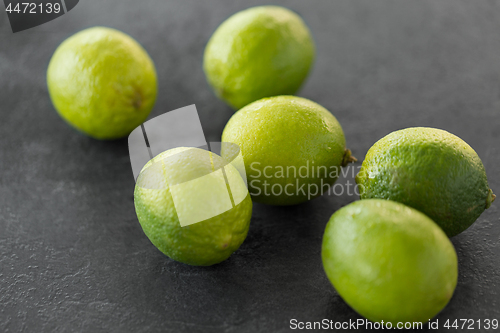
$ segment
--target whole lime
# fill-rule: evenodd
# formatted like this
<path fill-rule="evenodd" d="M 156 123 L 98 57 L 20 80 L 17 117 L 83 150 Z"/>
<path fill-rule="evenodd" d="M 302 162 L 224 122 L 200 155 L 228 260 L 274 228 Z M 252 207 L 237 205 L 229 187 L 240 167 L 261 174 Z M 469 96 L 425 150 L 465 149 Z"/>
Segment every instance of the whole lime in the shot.
<path fill-rule="evenodd" d="M 240 147 L 243 158 L 249 184 L 249 191 L 255 201 L 275 205 L 288 205 L 297 204 L 314 198 L 329 190 L 340 174 L 341 167 L 355 160 L 345 146 L 345 138 L 340 124 L 330 112 L 315 102 L 295 96 L 279 96 L 259 100 L 246 106 L 234 114 L 226 125 L 222 135 L 222 141 L 234 143 Z M 223 156 L 228 153 L 223 151 Z"/>
<path fill-rule="evenodd" d="M 157 91 L 157 79 L 154 64 L 144 49 L 131 37 L 117 30 L 101 27 L 94 27 L 82 31 L 65 40 L 57 49 L 51 59 L 47 73 L 47 83 L 52 103 L 62 118 L 75 128 L 96 139 L 113 139 L 126 136 L 146 119 L 155 103 Z"/>
<path fill-rule="evenodd" d="M 216 95 L 234 108 L 238 109 L 261 98 L 279 95 L 290 95 L 295 94 L 307 76 L 313 62 L 315 54 L 315 48 L 310 32 L 301 18 L 293 12 L 285 8 L 276 6 L 261 6 L 247 9 L 239 12 L 232 16 L 220 25 L 207 44 L 204 55 L 204 70 L 208 81 L 215 91 Z"/>
<path fill-rule="evenodd" d="M 396 131 L 379 140 L 369 149 L 356 180 L 359 186 L 361 199 L 374 198 L 388 199 L 403 203 L 424 213 L 432 219 L 451 237 L 460 233 L 469 227 L 494 200 L 495 196 L 489 187 L 484 167 L 476 152 L 465 142 L 458 137 L 446 131 L 432 128 L 417 127 Z"/>
<path fill-rule="evenodd" d="M 138 178 L 134 193 L 135 208 L 138 219 L 146 235 L 159 250 L 174 260 L 191 265 L 204 266 L 212 265 L 225 260 L 241 245 L 247 236 L 252 210 L 252 202 L 242 178 L 237 169 L 230 164 L 226 165 L 221 157 L 201 149 L 181 147 L 169 150 L 157 156 L 146 164 Z"/>
<path fill-rule="evenodd" d="M 394 328 L 398 322 L 426 322 L 443 309 L 451 298 L 457 283 L 457 256 L 452 244 L 442 230 L 428 217 L 416 210 L 396 202 L 378 199 L 356 201 L 333 214 L 328 223 L 323 237 L 322 250 L 322 261 L 327 276 L 341 297 L 359 314 L 374 322 L 391 322 Z"/>

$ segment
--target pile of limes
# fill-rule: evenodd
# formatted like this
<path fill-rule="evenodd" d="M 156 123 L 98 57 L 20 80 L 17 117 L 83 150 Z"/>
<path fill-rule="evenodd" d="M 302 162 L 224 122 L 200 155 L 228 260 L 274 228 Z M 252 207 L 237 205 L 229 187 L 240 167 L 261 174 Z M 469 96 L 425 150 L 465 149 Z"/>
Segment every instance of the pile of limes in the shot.
<path fill-rule="evenodd" d="M 294 96 L 309 73 L 315 54 L 314 42 L 306 25 L 296 13 L 282 7 L 262 5 L 239 12 L 220 25 L 206 45 L 203 65 L 208 81 L 217 95 L 238 111 L 230 119 L 222 133 L 222 141 L 238 144 L 243 158 L 245 173 L 226 162 L 234 157 L 232 149 L 222 149 L 220 156 L 202 149 L 179 147 L 160 154 L 145 166 L 138 179 L 134 196 L 137 215 L 144 231 L 154 245 L 171 258 L 192 265 L 212 265 L 227 259 L 243 242 L 248 232 L 253 201 L 274 205 L 298 204 L 323 194 L 339 178 L 341 168 L 356 160 L 347 148 L 341 125 L 329 111 L 312 101 Z M 450 301 L 457 283 L 457 256 L 449 238 L 467 229 L 494 200 L 495 196 L 489 187 L 482 162 L 473 149 L 458 137 L 439 129 L 415 127 L 393 132 L 380 140 L 368 151 L 356 180 L 361 192 L 361 199 L 337 211 L 327 224 L 322 243 L 322 256 L 325 272 L 337 291 L 351 307 L 370 320 L 381 322 L 424 322 L 436 315 Z M 54 106 L 64 119 L 82 132 L 99 139 L 111 139 L 125 136 L 146 119 L 156 99 L 157 81 L 154 65 L 144 49 L 131 37 L 110 28 L 93 28 L 82 31 L 63 42 L 56 51 L 49 65 L 47 76 L 49 90 Z M 197 223 L 181 226 L 187 216 L 201 218 Z M 224 213 L 203 219 L 213 207 Z M 248 184 L 248 190 L 242 186 L 244 177 Z M 206 184 L 226 184 L 213 188 Z"/>

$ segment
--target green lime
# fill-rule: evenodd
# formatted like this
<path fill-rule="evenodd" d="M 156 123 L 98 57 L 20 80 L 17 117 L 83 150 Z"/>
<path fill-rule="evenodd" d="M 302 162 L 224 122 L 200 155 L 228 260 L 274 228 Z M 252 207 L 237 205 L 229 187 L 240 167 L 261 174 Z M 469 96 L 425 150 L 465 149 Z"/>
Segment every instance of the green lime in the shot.
<path fill-rule="evenodd" d="M 208 266 L 224 261 L 239 248 L 247 236 L 252 210 L 252 202 L 242 178 L 237 169 L 230 164 L 226 166 L 221 156 L 196 148 L 175 148 L 162 153 L 146 164 L 138 178 L 134 193 L 135 209 L 143 230 L 152 243 L 162 252 L 176 261 L 197 266 Z"/>
<path fill-rule="evenodd" d="M 443 130 L 431 128 L 417 127 L 396 131 L 386 136 L 373 145 L 368 152 L 356 179 L 360 189 L 361 199 L 374 198 L 387 199 L 403 203 L 424 213 L 432 219 L 451 237 L 460 233 L 469 227 L 494 200 L 495 196 L 489 187 L 484 167 L 476 152 L 466 143 L 458 137 Z"/>
<path fill-rule="evenodd" d="M 346 149 L 343 131 L 336 118 L 327 110 L 318 104 L 303 98 L 292 96 L 279 96 L 259 100 L 246 106 L 234 114 L 227 124 L 222 135 L 222 141 L 234 143 L 240 147 L 246 170 L 250 193 L 255 201 L 274 205 L 288 205 L 297 204 L 314 198 L 329 190 L 341 173 L 340 167 L 355 159 L 350 156 L 350 151 Z M 228 153 L 223 150 L 223 156 Z"/>
<path fill-rule="evenodd" d="M 47 73 L 47 82 L 50 95 L 54 106 L 62 118 L 75 128 L 96 139 L 113 139 L 126 136 L 146 119 L 155 103 L 157 91 L 157 80 L 154 64 L 144 49 L 131 37 L 117 30 L 101 27 L 94 27 L 80 32 L 65 40 L 57 49 L 51 59 Z"/>
<path fill-rule="evenodd" d="M 296 93 L 307 76 L 315 56 L 315 48 L 310 32 L 301 18 L 293 12 L 285 8 L 276 6 L 261 6 L 247 9 L 239 12 L 232 16 L 220 25 L 207 44 L 204 56 L 204 70 L 208 81 L 215 91 L 216 95 L 234 108 L 238 109 L 261 98 L 279 95 L 291 95 Z"/>
<path fill-rule="evenodd" d="M 395 329 L 398 322 L 426 322 L 442 310 L 450 300 L 456 286 L 458 273 L 456 253 L 452 244 L 443 231 L 429 218 L 415 209 L 393 201 L 377 199 L 370 199 L 355 202 L 337 211 L 329 220 L 323 237 L 322 250 L 322 261 L 327 276 L 341 297 L 359 314 L 374 322 L 390 322 Z"/>

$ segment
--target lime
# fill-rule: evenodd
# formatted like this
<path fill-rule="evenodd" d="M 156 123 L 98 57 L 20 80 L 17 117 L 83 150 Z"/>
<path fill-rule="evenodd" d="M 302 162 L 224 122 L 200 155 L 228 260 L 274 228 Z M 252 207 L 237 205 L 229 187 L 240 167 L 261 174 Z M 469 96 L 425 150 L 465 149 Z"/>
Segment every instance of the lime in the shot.
<path fill-rule="evenodd" d="M 449 237 L 456 235 L 468 228 L 494 200 L 495 196 L 489 187 L 484 167 L 476 152 L 466 143 L 458 137 L 443 130 L 418 127 L 404 129 L 391 133 L 374 144 L 368 152 L 356 179 L 360 189 L 361 199 L 374 198 L 388 199 L 406 204 L 423 212 L 437 223 Z"/>
<path fill-rule="evenodd" d="M 341 297 L 359 314 L 374 322 L 390 322 L 395 329 L 398 322 L 426 322 L 443 309 L 451 298 L 457 283 L 457 256 L 452 244 L 443 231 L 429 218 L 415 209 L 396 202 L 379 199 L 370 199 L 355 202 L 339 210 L 330 218 L 324 234 L 322 246 L 322 261 L 327 276 Z"/>
<path fill-rule="evenodd" d="M 143 230 L 152 243 L 162 252 L 174 260 L 191 265 L 204 266 L 212 265 L 225 260 L 241 245 L 247 236 L 252 210 L 252 202 L 238 170 L 230 164 L 226 165 L 220 156 L 201 149 L 180 147 L 164 152 L 146 164 L 138 178 L 134 193 L 135 209 Z"/>
<path fill-rule="evenodd" d="M 286 205 L 297 204 L 312 199 L 327 191 L 340 175 L 340 167 L 355 159 L 350 156 L 350 151 L 346 150 L 344 134 L 340 125 L 334 116 L 327 110 L 318 104 L 303 98 L 292 96 L 279 96 L 259 100 L 246 106 L 234 114 L 227 124 L 222 135 L 222 141 L 237 144 L 241 149 L 249 184 L 249 191 L 255 201 L 275 205 Z M 228 153 L 223 151 L 223 156 Z"/>
<path fill-rule="evenodd" d="M 101 27 L 94 27 L 80 32 L 65 40 L 57 49 L 51 59 L 47 73 L 47 82 L 50 95 L 54 106 L 62 118 L 75 128 L 96 139 L 113 139 L 126 136 L 146 119 L 154 105 L 157 92 L 157 80 L 154 64 L 144 49 L 131 37 L 117 30 Z"/>
<path fill-rule="evenodd" d="M 208 81 L 215 91 L 216 95 L 234 108 L 238 109 L 252 102 L 265 97 L 295 94 L 307 76 L 313 62 L 315 54 L 315 47 L 309 31 L 302 19 L 295 13 L 285 8 L 276 6 L 261 6 L 247 9 L 237 13 L 221 24 L 208 42 L 204 55 L 204 70 Z"/>

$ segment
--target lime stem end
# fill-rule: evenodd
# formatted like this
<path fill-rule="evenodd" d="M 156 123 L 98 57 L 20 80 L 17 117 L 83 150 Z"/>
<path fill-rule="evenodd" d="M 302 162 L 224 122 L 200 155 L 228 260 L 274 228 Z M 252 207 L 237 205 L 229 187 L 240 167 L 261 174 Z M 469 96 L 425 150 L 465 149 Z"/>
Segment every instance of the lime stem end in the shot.
<path fill-rule="evenodd" d="M 488 209 L 495 200 L 496 196 L 491 189 L 489 189 L 488 194 L 486 201 L 486 209 Z"/>
<path fill-rule="evenodd" d="M 343 158 L 342 165 L 342 167 L 346 167 L 349 163 L 353 163 L 357 161 L 357 159 L 353 156 L 351 154 L 351 150 L 350 150 L 346 148 L 345 151 Z"/>

